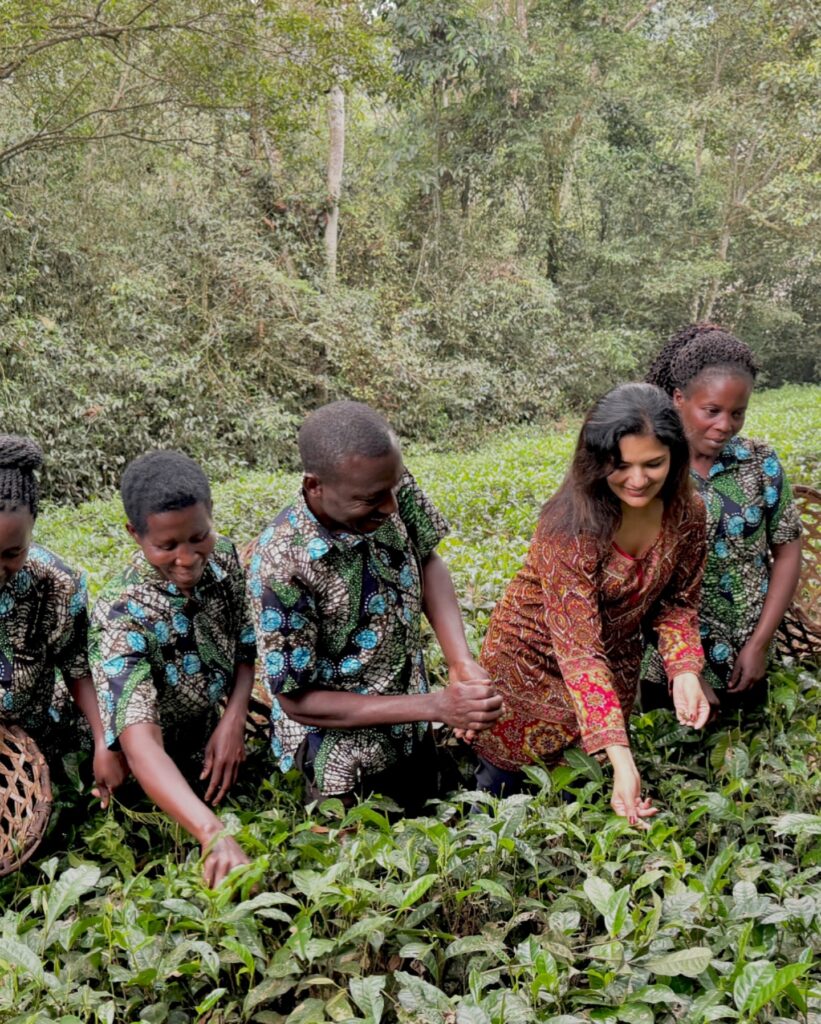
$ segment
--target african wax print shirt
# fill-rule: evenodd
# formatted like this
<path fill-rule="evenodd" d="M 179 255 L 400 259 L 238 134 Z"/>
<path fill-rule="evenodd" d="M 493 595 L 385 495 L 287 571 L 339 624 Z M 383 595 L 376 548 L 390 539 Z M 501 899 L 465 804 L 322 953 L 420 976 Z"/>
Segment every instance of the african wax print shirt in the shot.
<path fill-rule="evenodd" d="M 219 702 L 230 692 L 237 663 L 252 663 L 257 655 L 245 591 L 245 577 L 232 541 L 219 536 L 200 580 L 188 597 L 149 564 L 141 550 L 136 551 L 128 568 L 105 587 L 93 610 L 90 641 L 91 666 L 108 747 L 118 747 L 117 738 L 130 724 L 149 723 L 161 726 L 167 746 L 178 741 L 187 746 L 194 741 L 203 746 L 208 738 L 197 727 L 215 724 Z"/>
<path fill-rule="evenodd" d="M 42 745 L 49 746 L 46 738 L 57 731 L 70 732 L 80 726 L 79 716 L 66 685 L 89 675 L 87 651 L 88 627 L 86 575 L 73 570 L 57 556 L 39 544 L 32 544 L 24 566 L 0 589 L 0 720 L 19 724 Z"/>
<path fill-rule="evenodd" d="M 800 519 L 786 475 L 774 450 L 763 441 L 735 436 L 722 450 L 706 479 L 691 471 L 691 475 L 706 506 L 708 547 L 700 613 L 701 635 L 706 657 L 704 677 L 717 690 L 726 688 L 732 673 L 735 657 L 754 631 L 760 617 L 769 586 L 770 565 L 769 554 L 773 545 L 789 543 L 799 537 L 801 530 Z M 644 678 L 655 680 L 660 676 L 657 655 L 653 652 L 643 671 Z"/>
<path fill-rule="evenodd" d="M 614 546 L 603 559 L 593 539 L 583 536 L 561 538 L 540 522 L 523 566 L 492 613 L 480 661 L 492 676 L 505 704 L 502 716 L 473 742 L 480 756 L 504 770 L 517 770 L 530 761 L 556 762 L 567 747 L 578 744 L 590 755 L 610 745 L 629 745 L 626 724 L 635 700 L 645 631 L 655 632 L 668 678 L 684 672 L 700 672 L 703 664 L 697 616 L 705 551 L 705 515 L 702 502 L 693 494 L 681 510 L 666 509 L 656 541 L 637 559 Z"/>
<path fill-rule="evenodd" d="M 309 736 L 316 784 L 325 795 L 349 793 L 361 777 L 384 770 L 412 751 L 414 732 L 420 738 L 427 729 L 427 722 L 349 730 L 307 728 L 287 718 L 275 696 L 316 687 L 379 695 L 424 694 L 428 689 L 421 648 L 422 564 L 447 532 L 447 524 L 406 470 L 397 492 L 398 511 L 371 534 L 328 531 L 312 514 L 302 494 L 261 535 L 250 564 L 249 587 L 264 679 L 272 694 L 273 750 L 282 771 L 291 769 L 298 746 Z"/>

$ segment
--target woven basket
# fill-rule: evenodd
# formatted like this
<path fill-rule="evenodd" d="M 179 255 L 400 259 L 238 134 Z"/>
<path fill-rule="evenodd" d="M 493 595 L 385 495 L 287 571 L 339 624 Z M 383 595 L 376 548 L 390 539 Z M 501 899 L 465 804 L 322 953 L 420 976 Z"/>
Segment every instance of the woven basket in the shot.
<path fill-rule="evenodd" d="M 794 600 L 787 612 L 776 636 L 776 646 L 779 653 L 803 662 L 813 662 L 821 659 L 821 492 L 809 486 L 797 485 L 793 488 L 794 497 L 800 513 L 803 527 L 802 542 L 802 568 Z"/>
<path fill-rule="evenodd" d="M 31 857 L 43 838 L 52 807 L 52 792 L 48 767 L 44 757 L 32 738 L 20 726 L 7 726 L 0 723 L 0 877 L 16 870 Z"/>

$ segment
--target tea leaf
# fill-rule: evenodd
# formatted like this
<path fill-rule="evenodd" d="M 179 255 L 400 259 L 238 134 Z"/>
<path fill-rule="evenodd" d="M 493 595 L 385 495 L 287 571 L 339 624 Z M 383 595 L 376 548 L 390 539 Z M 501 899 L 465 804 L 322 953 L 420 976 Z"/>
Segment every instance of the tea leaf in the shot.
<path fill-rule="evenodd" d="M 386 977 L 382 975 L 371 975 L 366 977 L 352 978 L 349 983 L 349 990 L 354 1001 L 358 1007 L 373 1024 L 380 1024 L 384 1008 L 384 1000 L 382 993 L 386 983 Z"/>
<path fill-rule="evenodd" d="M 691 978 L 695 978 L 707 968 L 712 958 L 712 951 L 707 947 L 691 947 L 647 959 L 643 962 L 645 967 L 656 975 L 667 976 L 683 976 Z"/>

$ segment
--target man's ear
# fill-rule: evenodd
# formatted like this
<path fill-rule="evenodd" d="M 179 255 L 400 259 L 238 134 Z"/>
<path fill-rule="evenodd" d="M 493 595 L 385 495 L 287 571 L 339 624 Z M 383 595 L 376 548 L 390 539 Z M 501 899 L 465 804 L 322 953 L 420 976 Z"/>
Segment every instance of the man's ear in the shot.
<path fill-rule="evenodd" d="M 125 526 L 126 530 L 135 542 L 140 543 L 140 536 L 138 532 L 134 526 L 130 522 L 126 522 Z"/>
<path fill-rule="evenodd" d="M 306 493 L 312 495 L 319 495 L 321 492 L 322 484 L 318 476 L 314 473 L 305 473 L 303 476 L 303 488 Z"/>

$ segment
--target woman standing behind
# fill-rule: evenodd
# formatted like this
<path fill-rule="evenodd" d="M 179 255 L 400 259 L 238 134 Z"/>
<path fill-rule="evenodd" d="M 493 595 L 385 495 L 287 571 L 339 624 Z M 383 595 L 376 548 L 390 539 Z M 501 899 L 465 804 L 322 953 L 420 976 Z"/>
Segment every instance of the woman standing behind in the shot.
<path fill-rule="evenodd" d="M 800 521 L 787 478 L 774 450 L 765 442 L 740 436 L 758 368 L 748 346 L 716 324 L 693 324 L 674 335 L 657 356 L 647 379 L 669 393 L 681 417 L 690 449 L 691 475 L 707 509 L 708 549 L 700 613 L 701 635 L 706 657 L 705 680 L 714 688 L 722 705 L 746 703 L 764 696 L 763 686 L 756 695 L 748 692 L 765 678 L 772 639 L 793 597 L 801 569 Z M 658 680 L 660 666 L 657 654 L 648 658 L 643 675 L 652 684 Z M 657 692 L 644 686 L 644 706 L 654 706 Z"/>
<path fill-rule="evenodd" d="M 478 786 L 496 793 L 516 791 L 520 783 L 522 766 L 533 761 L 556 762 L 567 748 L 579 743 L 589 755 L 605 751 L 614 768 L 612 807 L 632 823 L 657 813 L 650 800 L 641 798 L 641 781 L 630 750 L 626 724 L 636 696 L 645 628 L 654 628 L 680 721 L 701 729 L 710 711 L 698 677 L 703 665 L 697 615 L 705 548 L 704 508 L 689 486 L 687 444 L 673 404 L 660 389 L 646 384 L 626 384 L 607 393 L 586 416 L 570 470 L 558 493 L 545 505 L 524 565 L 493 612 L 480 661 L 492 676 L 505 703 L 502 718 L 474 741 L 480 760 Z"/>
<path fill-rule="evenodd" d="M 94 769 L 97 785 L 93 792 L 106 807 L 111 792 L 128 774 L 124 759 L 106 749 L 87 653 L 88 620 L 85 576 L 66 565 L 56 554 L 31 541 L 38 510 L 38 484 L 35 472 L 42 464 L 42 451 L 32 439 L 14 435 L 0 435 L 0 722 L 18 724 L 36 740 L 52 770 L 59 772 L 62 755 L 88 746 L 88 733 L 71 697 L 88 719 L 95 744 Z"/>

